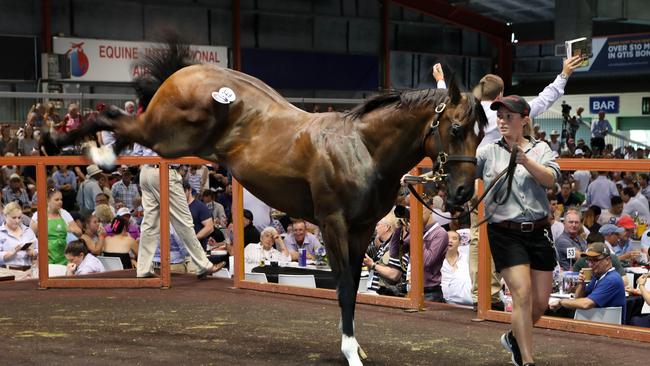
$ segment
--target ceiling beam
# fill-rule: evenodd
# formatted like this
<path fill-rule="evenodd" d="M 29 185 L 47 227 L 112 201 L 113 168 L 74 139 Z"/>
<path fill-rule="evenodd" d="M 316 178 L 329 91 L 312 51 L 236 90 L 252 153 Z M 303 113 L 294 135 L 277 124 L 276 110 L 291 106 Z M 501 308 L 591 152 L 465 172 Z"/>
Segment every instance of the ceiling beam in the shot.
<path fill-rule="evenodd" d="M 506 24 L 492 19 L 462 7 L 452 6 L 447 1 L 439 0 L 392 0 L 393 3 L 397 4 L 456 25 L 465 28 L 493 37 L 509 40 L 511 31 Z"/>

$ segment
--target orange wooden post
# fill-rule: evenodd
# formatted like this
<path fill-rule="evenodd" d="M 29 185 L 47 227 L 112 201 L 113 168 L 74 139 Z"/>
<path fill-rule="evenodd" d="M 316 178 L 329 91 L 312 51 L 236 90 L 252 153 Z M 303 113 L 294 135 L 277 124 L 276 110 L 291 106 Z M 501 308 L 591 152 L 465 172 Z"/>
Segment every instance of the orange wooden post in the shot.
<path fill-rule="evenodd" d="M 414 309 L 422 309 L 424 306 L 424 279 L 423 256 L 423 207 L 412 194 L 410 197 L 409 206 L 410 212 L 410 258 L 411 276 L 410 280 L 411 286 L 409 294 Z M 419 175 L 421 171 L 417 166 L 409 172 L 413 175 Z M 423 185 L 416 185 L 414 189 L 422 196 L 423 190 Z"/>
<path fill-rule="evenodd" d="M 170 256 L 170 229 L 169 194 L 169 165 L 166 161 L 162 161 L 159 166 L 160 204 L 160 259 L 161 268 L 160 269 L 160 276 L 161 286 L 168 289 L 171 285 Z"/>
<path fill-rule="evenodd" d="M 232 201 L 231 212 L 233 223 L 233 245 L 232 249 L 234 256 L 234 285 L 239 288 L 244 278 L 244 237 L 243 214 L 243 188 L 236 179 L 232 179 L 232 193 L 233 199 Z"/>
<path fill-rule="evenodd" d="M 479 228 L 478 255 L 478 274 L 477 278 L 478 284 L 478 314 L 479 318 L 483 318 L 491 306 L 491 278 L 492 266 L 491 253 L 488 246 L 487 233 L 487 224 L 483 224 Z M 485 206 L 484 202 L 481 202 L 478 209 L 478 222 L 481 222 L 484 218 L 484 212 Z M 477 196 L 480 196 L 483 192 L 484 188 L 484 184 L 482 180 L 479 180 Z"/>
<path fill-rule="evenodd" d="M 36 163 L 36 175 L 37 191 L 36 193 L 38 198 L 37 203 L 38 237 L 38 248 L 39 284 L 39 288 L 46 288 L 49 275 L 48 266 L 48 233 L 47 200 L 47 187 L 46 182 L 47 178 L 46 165 L 42 162 Z"/>

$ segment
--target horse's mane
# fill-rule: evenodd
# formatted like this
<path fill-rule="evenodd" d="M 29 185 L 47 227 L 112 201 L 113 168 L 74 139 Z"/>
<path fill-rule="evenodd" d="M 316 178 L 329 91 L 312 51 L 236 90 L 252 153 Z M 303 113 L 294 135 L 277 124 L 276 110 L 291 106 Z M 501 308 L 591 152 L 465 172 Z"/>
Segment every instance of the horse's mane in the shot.
<path fill-rule="evenodd" d="M 402 106 L 411 107 L 421 106 L 440 103 L 447 95 L 447 89 L 423 89 L 425 90 L 400 91 L 394 91 L 374 96 L 356 107 L 346 114 L 347 117 L 355 119 L 363 116 L 375 110 L 391 106 L 398 107 Z"/>
<path fill-rule="evenodd" d="M 389 107 L 399 107 L 403 106 L 408 108 L 437 105 L 448 95 L 449 89 L 425 89 L 421 90 L 404 91 L 402 92 L 394 91 L 374 96 L 363 103 L 357 106 L 345 115 L 349 119 L 357 119 L 377 109 Z M 469 106 L 463 118 L 472 115 L 478 115 L 478 126 L 480 130 L 484 130 L 488 122 L 483 109 L 478 100 L 473 96 L 469 96 L 470 100 Z"/>
<path fill-rule="evenodd" d="M 164 46 L 160 49 L 149 53 L 143 57 L 142 61 L 138 62 L 138 66 L 142 66 L 148 70 L 149 74 L 139 77 L 134 80 L 134 87 L 139 100 L 139 105 L 145 110 L 157 90 L 163 82 L 175 72 L 185 67 L 195 64 L 188 43 L 183 40 L 176 32 L 165 31 L 162 36 Z"/>

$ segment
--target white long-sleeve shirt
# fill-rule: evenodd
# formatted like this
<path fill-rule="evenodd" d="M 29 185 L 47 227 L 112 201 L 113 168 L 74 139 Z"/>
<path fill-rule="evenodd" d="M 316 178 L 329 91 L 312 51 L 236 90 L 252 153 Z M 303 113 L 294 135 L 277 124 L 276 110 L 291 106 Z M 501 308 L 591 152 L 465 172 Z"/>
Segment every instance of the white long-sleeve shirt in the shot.
<path fill-rule="evenodd" d="M 568 79 L 563 78 L 558 75 L 555 80 L 543 89 L 537 96 L 528 102 L 531 108 L 529 116 L 533 118 L 549 109 L 557 100 L 563 96 L 565 87 Z M 485 145 L 498 141 L 501 137 L 497 124 L 497 113 L 489 108 L 493 101 L 482 101 L 481 104 L 485 112 L 488 122 L 484 132 L 484 137 L 479 146 L 479 148 Z M 438 88 L 444 89 L 447 87 L 443 79 L 437 83 Z"/>
<path fill-rule="evenodd" d="M 441 271 L 442 278 L 441 283 L 444 299 L 449 303 L 471 305 L 472 303 L 472 298 L 471 294 L 472 286 L 469 269 L 469 261 L 467 256 L 463 251 L 459 250 L 459 256 L 456 263 L 457 269 L 454 269 L 449 262 L 445 259 L 442 266 Z"/>

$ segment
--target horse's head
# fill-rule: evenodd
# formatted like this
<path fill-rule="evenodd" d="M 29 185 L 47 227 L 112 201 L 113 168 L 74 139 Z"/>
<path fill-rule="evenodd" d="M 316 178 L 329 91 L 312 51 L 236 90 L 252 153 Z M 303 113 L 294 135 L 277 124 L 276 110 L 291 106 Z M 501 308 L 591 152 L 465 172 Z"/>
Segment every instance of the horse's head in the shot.
<path fill-rule="evenodd" d="M 434 171 L 446 175 L 447 189 L 447 203 L 449 207 L 461 204 L 469 200 L 473 196 L 476 170 L 476 150 L 483 136 L 483 130 L 487 123 L 487 118 L 479 101 L 470 93 L 461 93 L 453 79 L 443 101 L 432 106 L 432 117 L 427 127 L 424 143 L 425 154 L 431 158 L 434 164 Z"/>

